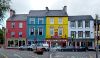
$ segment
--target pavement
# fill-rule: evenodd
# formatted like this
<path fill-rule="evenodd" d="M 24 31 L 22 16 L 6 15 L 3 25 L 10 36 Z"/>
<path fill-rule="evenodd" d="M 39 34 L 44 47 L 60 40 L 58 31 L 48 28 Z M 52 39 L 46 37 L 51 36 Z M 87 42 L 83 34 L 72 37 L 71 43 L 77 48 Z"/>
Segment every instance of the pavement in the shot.
<path fill-rule="evenodd" d="M 96 58 L 95 56 L 96 52 L 91 51 L 85 52 L 60 52 L 56 51 L 48 52 L 44 52 L 43 55 L 39 55 L 35 53 L 32 51 L 22 51 L 14 49 L 6 49 L 0 48 L 0 58 Z M 100 51 L 99 53 L 99 57 L 98 58 L 100 58 Z"/>

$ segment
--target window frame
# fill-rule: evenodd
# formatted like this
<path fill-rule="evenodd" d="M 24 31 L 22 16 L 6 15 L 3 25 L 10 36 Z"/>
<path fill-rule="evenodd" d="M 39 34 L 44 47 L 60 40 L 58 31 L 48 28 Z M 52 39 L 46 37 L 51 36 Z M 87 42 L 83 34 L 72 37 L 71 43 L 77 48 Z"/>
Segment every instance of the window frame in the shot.
<path fill-rule="evenodd" d="M 52 16 L 50 19 L 50 24 L 54 24 L 54 18 Z M 52 21 L 52 22 L 51 23 L 51 21 Z"/>
<path fill-rule="evenodd" d="M 38 24 L 43 24 L 43 18 L 38 18 Z M 39 22 L 39 20 L 42 20 L 42 23 Z"/>
<path fill-rule="evenodd" d="M 62 36 L 63 34 L 63 28 L 61 27 L 59 27 L 58 30 L 58 36 Z M 60 32 L 61 29 L 62 31 L 62 35 L 59 34 Z"/>
<path fill-rule="evenodd" d="M 54 28 L 52 28 L 54 27 L 50 28 L 50 35 L 53 36 L 54 36 Z M 51 29 L 53 32 L 53 34 L 51 34 Z"/>
<path fill-rule="evenodd" d="M 38 30 L 38 35 L 42 36 L 43 34 L 43 28 L 42 27 L 39 27 Z M 40 28 L 42 29 L 42 35 L 40 35 L 39 31 L 40 33 Z"/>
<path fill-rule="evenodd" d="M 85 31 L 85 36 L 86 38 L 90 38 L 90 31 Z M 89 37 L 87 37 L 86 32 L 89 32 Z"/>
<path fill-rule="evenodd" d="M 77 27 L 76 26 L 76 22 L 74 21 L 70 21 L 70 27 L 73 28 Z M 73 25 L 72 26 L 72 24 L 73 24 Z M 74 26 L 75 27 L 73 27 L 73 26 Z"/>
<path fill-rule="evenodd" d="M 78 31 L 78 39 L 79 38 L 83 38 L 83 31 Z M 79 32 L 82 32 L 82 36 L 80 37 L 80 33 Z"/>
<path fill-rule="evenodd" d="M 78 20 L 78 29 L 79 28 L 83 28 L 83 23 L 83 21 L 82 20 Z M 82 24 L 82 25 L 81 27 L 80 25 Z M 82 23 L 80 24 L 79 23 Z"/>
<path fill-rule="evenodd" d="M 35 19 L 36 18 L 30 18 L 30 24 L 35 24 Z M 31 22 L 33 22 L 34 20 L 34 23 Z"/>
<path fill-rule="evenodd" d="M 59 17 L 58 20 L 58 24 L 63 24 L 63 20 L 62 17 Z M 61 21 L 60 22 L 60 20 L 61 20 Z"/>
<path fill-rule="evenodd" d="M 23 28 L 23 23 L 21 21 L 19 24 L 19 28 Z"/>

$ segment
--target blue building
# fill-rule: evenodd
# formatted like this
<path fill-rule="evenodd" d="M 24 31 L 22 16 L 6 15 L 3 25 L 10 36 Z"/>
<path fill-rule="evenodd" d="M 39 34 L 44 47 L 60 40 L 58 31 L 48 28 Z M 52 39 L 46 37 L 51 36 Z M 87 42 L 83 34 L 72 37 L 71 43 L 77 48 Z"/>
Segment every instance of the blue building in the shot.
<path fill-rule="evenodd" d="M 29 45 L 37 42 L 38 43 L 44 43 L 45 39 L 46 32 L 45 34 L 46 30 L 46 14 L 45 16 L 46 12 L 45 10 L 30 10 L 29 14 L 27 18 L 27 44 L 29 44 Z"/>

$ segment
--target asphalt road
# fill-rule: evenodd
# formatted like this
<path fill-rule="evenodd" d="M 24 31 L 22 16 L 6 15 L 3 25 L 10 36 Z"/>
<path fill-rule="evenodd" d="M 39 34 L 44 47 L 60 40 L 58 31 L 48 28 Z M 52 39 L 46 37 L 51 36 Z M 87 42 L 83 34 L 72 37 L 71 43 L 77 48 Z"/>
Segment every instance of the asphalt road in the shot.
<path fill-rule="evenodd" d="M 97 58 L 95 56 L 95 52 L 90 52 L 92 51 L 86 52 L 59 52 L 55 51 L 51 52 L 44 52 L 44 54 L 42 55 L 38 55 L 31 51 L 23 51 L 12 49 L 0 49 L 0 58 Z M 100 58 L 100 51 L 99 53 L 99 58 Z"/>

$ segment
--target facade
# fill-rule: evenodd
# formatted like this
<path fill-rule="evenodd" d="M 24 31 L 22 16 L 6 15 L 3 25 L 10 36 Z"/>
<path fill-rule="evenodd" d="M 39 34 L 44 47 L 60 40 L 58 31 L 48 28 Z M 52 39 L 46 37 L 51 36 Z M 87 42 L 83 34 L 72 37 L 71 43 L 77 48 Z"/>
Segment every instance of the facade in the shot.
<path fill-rule="evenodd" d="M 82 46 L 80 47 L 84 46 L 88 46 L 90 48 L 94 48 L 94 21 L 92 17 L 93 16 L 87 15 L 83 15 L 81 16 L 69 16 L 68 27 L 68 31 L 69 29 L 68 34 L 69 34 L 68 37 L 69 37 L 68 42 L 68 46 L 71 46 L 73 42 L 73 46 L 78 47 Z"/>
<path fill-rule="evenodd" d="M 45 10 L 31 10 L 29 13 L 29 14 L 27 18 L 27 44 L 30 44 L 28 45 L 33 44 L 37 42 L 38 43 L 44 43 L 45 39 L 46 29 L 46 19 L 45 12 L 46 14 Z"/>
<path fill-rule="evenodd" d="M 98 41 L 98 44 L 100 50 L 100 20 L 97 20 L 97 26 L 96 24 L 96 20 L 94 20 L 94 33 L 95 41 L 95 45 L 97 45 L 97 41 Z M 96 36 L 97 34 L 97 30 L 98 30 L 98 37 Z M 97 39 L 97 38 L 98 38 L 99 39 Z M 97 29 L 97 28 L 98 28 L 98 29 Z"/>
<path fill-rule="evenodd" d="M 66 46 L 67 42 L 66 44 L 68 37 L 68 16 L 66 12 L 66 6 L 62 9 L 64 10 L 50 10 L 47 8 L 46 7 L 47 12 L 46 17 L 46 41 L 51 45 L 49 46 L 54 46 L 59 45 L 63 47 Z"/>
<path fill-rule="evenodd" d="M 10 17 L 11 18 L 8 18 L 7 22 L 6 20 L 6 30 L 7 28 L 6 33 L 6 44 L 5 42 L 6 47 L 18 47 L 22 45 L 25 45 L 26 43 L 26 22 L 27 14 L 15 14 L 13 10 L 11 10 Z"/>

